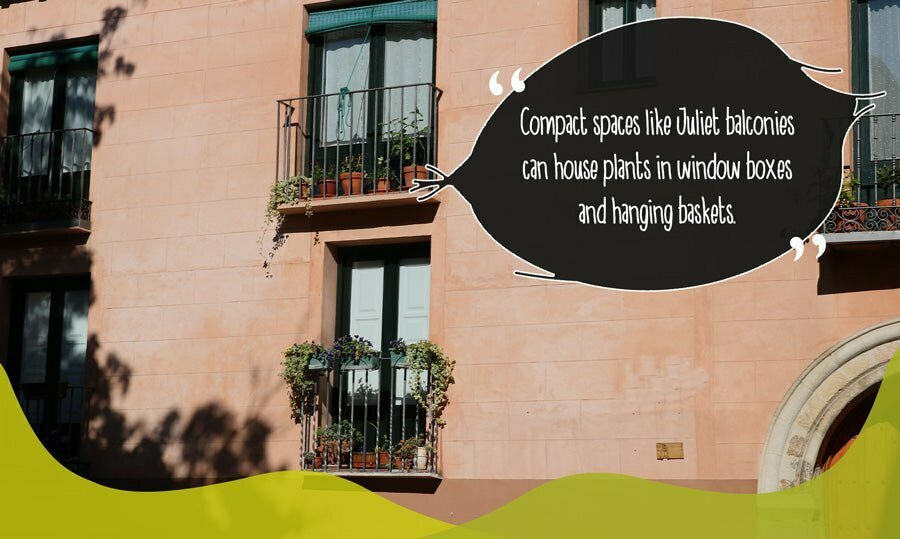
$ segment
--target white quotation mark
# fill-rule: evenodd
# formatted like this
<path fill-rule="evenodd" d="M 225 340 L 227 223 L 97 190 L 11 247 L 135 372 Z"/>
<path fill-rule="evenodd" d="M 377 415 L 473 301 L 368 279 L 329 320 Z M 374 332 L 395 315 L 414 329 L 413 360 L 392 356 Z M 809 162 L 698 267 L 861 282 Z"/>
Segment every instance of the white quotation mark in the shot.
<path fill-rule="evenodd" d="M 811 241 L 817 248 L 817 252 L 816 259 L 818 259 L 825 253 L 827 242 L 824 236 L 820 234 L 815 234 L 811 237 Z M 801 258 L 804 252 L 804 240 L 795 236 L 789 242 L 791 247 L 795 252 L 794 260 L 795 262 Z"/>
<path fill-rule="evenodd" d="M 489 85 L 490 92 L 495 96 L 499 96 L 503 93 L 504 89 L 502 85 L 498 83 L 497 79 L 499 75 L 500 71 L 495 71 L 490 78 Z"/>
<path fill-rule="evenodd" d="M 499 69 L 491 75 L 489 82 L 489 91 L 495 96 L 499 96 L 504 92 L 504 88 L 497 80 L 500 73 Z M 522 68 L 518 68 L 511 76 L 511 86 L 513 91 L 519 93 L 525 90 L 525 83 L 520 79 Z"/>

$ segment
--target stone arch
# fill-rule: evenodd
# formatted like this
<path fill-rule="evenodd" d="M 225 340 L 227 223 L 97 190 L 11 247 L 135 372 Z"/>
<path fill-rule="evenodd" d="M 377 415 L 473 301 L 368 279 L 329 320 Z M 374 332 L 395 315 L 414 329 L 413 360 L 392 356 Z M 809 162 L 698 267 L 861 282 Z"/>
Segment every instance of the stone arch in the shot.
<path fill-rule="evenodd" d="M 882 380 L 885 368 L 890 358 L 900 346 L 900 318 L 864 330 L 834 346 L 817 358 L 798 378 L 782 400 L 768 434 L 761 459 L 758 492 L 771 492 L 791 487 L 812 478 L 822 442 L 832 424 L 846 406 L 869 388 Z"/>

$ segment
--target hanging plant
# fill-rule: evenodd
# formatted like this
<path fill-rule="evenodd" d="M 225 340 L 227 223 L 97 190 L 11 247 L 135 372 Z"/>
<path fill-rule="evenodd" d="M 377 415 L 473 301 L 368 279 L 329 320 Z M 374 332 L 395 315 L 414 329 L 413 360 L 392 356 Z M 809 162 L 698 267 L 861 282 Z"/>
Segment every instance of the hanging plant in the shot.
<path fill-rule="evenodd" d="M 308 414 L 312 403 L 315 386 L 315 377 L 310 371 L 310 362 L 314 359 L 321 358 L 327 354 L 324 347 L 314 342 L 305 342 L 299 344 L 295 344 L 284 351 L 283 369 L 280 376 L 288 386 L 292 418 L 296 423 L 300 423 L 302 417 Z"/>
<path fill-rule="evenodd" d="M 392 343 L 392 349 L 404 350 L 406 357 L 406 365 L 411 373 L 412 386 L 415 388 L 414 397 L 417 401 L 435 421 L 438 426 L 443 427 L 446 423 L 442 416 L 444 410 L 449 402 L 448 393 L 449 386 L 454 383 L 453 372 L 455 361 L 445 355 L 439 346 L 427 339 L 410 344 L 406 344 L 401 341 Z M 423 376 L 430 375 L 430 386 L 425 387 Z"/>
<path fill-rule="evenodd" d="M 306 208 L 305 215 L 310 218 L 313 214 L 312 209 L 313 179 L 306 176 L 293 176 L 288 178 L 278 179 L 272 185 L 265 212 L 265 226 L 258 242 L 262 255 L 262 245 L 265 237 L 270 228 L 274 223 L 275 233 L 272 242 L 272 246 L 263 263 L 263 267 L 268 269 L 275 254 L 286 240 L 286 235 L 282 233 L 281 228 L 284 217 L 278 208 L 284 205 L 295 205 L 305 200 Z M 267 278 L 272 275 L 267 272 Z"/>
<path fill-rule="evenodd" d="M 357 335 L 349 336 L 341 336 L 335 341 L 330 352 L 336 362 L 358 365 L 365 359 L 369 359 L 376 354 L 371 341 Z"/>

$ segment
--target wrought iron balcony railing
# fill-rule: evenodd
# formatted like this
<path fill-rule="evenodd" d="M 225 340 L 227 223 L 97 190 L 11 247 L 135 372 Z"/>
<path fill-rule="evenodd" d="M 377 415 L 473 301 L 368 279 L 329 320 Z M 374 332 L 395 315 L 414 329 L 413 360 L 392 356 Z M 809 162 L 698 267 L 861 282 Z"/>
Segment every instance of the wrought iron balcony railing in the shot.
<path fill-rule="evenodd" d="M 0 138 L 0 232 L 21 231 L 54 228 L 89 227 L 91 204 L 88 197 L 90 182 L 91 156 L 94 134 L 91 129 L 82 128 L 14 135 Z"/>
<path fill-rule="evenodd" d="M 430 83 L 425 83 L 309 96 L 278 101 L 277 184 L 288 195 L 287 199 L 297 202 L 308 198 L 329 198 L 405 191 L 411 184 L 413 179 L 426 177 L 425 163 L 435 163 L 437 143 L 438 106 L 441 90 Z"/>
<path fill-rule="evenodd" d="M 92 390 L 89 388 L 62 383 L 57 385 L 39 384 L 23 384 L 18 391 L 18 398 L 26 418 L 45 447 L 52 455 L 65 464 L 78 456 L 80 443 L 83 433 L 83 421 L 86 416 L 86 408 Z"/>
<path fill-rule="evenodd" d="M 900 157 L 900 148 L 896 137 L 900 135 L 899 114 L 877 114 L 862 116 L 854 130 L 854 148 L 855 160 L 853 169 L 845 178 L 841 199 L 823 225 L 823 233 L 841 233 L 887 231 L 900 231 Z"/>
<path fill-rule="evenodd" d="M 421 373 L 418 386 L 411 370 L 406 367 L 404 357 L 393 354 L 363 360 L 358 364 L 345 364 L 337 370 L 311 364 L 311 372 L 316 374 L 316 390 L 301 423 L 301 468 L 340 474 L 373 473 L 404 474 L 438 474 L 438 425 L 416 397 L 416 392 L 422 395 L 430 389 L 431 379 L 430 372 Z"/>

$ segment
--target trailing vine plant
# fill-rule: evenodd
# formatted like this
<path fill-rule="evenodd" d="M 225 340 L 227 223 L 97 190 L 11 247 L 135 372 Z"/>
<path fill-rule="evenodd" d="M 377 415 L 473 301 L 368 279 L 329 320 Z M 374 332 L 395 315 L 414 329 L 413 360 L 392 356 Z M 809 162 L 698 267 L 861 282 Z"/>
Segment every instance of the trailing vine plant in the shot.
<path fill-rule="evenodd" d="M 326 358 L 326 350 L 322 345 L 308 341 L 299 344 L 295 344 L 285 350 L 282 365 L 283 369 L 280 375 L 288 387 L 292 419 L 299 424 L 304 416 L 310 414 L 313 401 L 315 386 L 315 378 L 310 372 L 309 368 L 312 358 Z"/>
<path fill-rule="evenodd" d="M 276 252 L 286 242 L 286 235 L 281 231 L 284 215 L 277 209 L 284 205 L 296 205 L 305 200 L 305 215 L 310 218 L 313 214 L 312 208 L 313 178 L 305 176 L 292 176 L 288 178 L 277 179 L 271 187 L 265 213 L 265 227 L 258 241 L 260 248 L 269 229 L 274 225 L 275 234 L 272 240 L 272 246 L 263 263 L 263 267 L 267 270 L 267 277 L 272 277 L 268 271 Z M 305 185 L 305 198 L 303 195 Z"/>
<path fill-rule="evenodd" d="M 449 387 L 454 383 L 453 372 L 455 361 L 448 357 L 439 346 L 429 340 L 423 340 L 414 343 L 401 345 L 405 351 L 407 368 L 410 370 L 412 387 L 417 388 L 414 392 L 414 397 L 417 401 L 435 421 L 438 427 L 443 427 L 446 423 L 442 416 L 444 410 L 449 402 L 448 393 Z M 425 379 L 430 373 L 430 384 L 423 389 Z"/>

